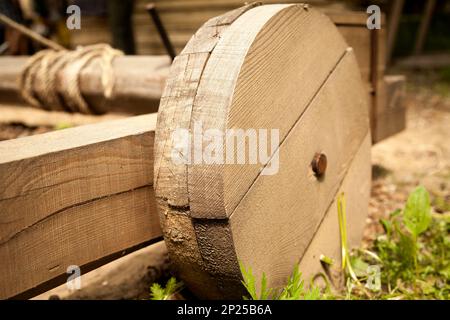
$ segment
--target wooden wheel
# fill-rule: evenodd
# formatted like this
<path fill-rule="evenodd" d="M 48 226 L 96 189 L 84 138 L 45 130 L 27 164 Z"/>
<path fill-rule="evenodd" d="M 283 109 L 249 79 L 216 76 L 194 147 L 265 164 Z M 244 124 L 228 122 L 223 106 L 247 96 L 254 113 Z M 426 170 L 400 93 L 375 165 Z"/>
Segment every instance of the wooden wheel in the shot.
<path fill-rule="evenodd" d="M 323 254 L 339 259 L 340 251 L 339 232 L 335 200 L 337 193 L 346 192 L 348 233 L 351 243 L 359 241 L 366 216 L 370 182 L 370 139 L 367 98 L 354 55 L 333 24 L 326 16 L 304 5 L 271 5 L 259 6 L 252 4 L 210 20 L 194 35 L 183 51 L 175 60 L 161 100 L 155 142 L 155 187 L 161 224 L 168 249 L 181 277 L 193 292 L 203 298 L 240 298 L 243 292 L 239 262 L 252 269 L 258 279 L 265 271 L 270 287 L 282 286 L 297 263 L 306 278 L 320 269 L 319 255 Z M 194 139 L 211 128 L 218 135 L 234 128 L 278 130 L 279 142 L 270 151 L 270 160 L 230 164 L 195 161 L 195 154 L 205 152 L 205 143 L 193 143 L 186 149 L 187 140 L 180 141 L 173 132 L 183 128 Z M 273 174 L 266 174 L 269 167 L 278 156 L 278 170 Z M 173 155 L 192 160 L 180 164 Z M 250 137 L 244 145 L 250 151 Z M 224 141 L 217 152 L 227 148 Z M 199 123 L 203 131 L 197 131 Z"/>

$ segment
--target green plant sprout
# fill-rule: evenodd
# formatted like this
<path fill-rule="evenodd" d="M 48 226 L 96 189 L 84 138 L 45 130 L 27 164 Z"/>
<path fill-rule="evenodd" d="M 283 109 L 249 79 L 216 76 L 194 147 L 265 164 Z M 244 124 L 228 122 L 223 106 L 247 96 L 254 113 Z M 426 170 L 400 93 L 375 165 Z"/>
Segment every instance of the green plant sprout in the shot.
<path fill-rule="evenodd" d="M 339 194 L 336 199 L 341 243 L 342 265 L 336 267 L 342 271 L 347 284 L 343 287 L 339 286 L 331 292 L 329 274 L 319 273 L 312 278 L 310 286 L 306 288 L 297 264 L 294 269 L 285 286 L 281 289 L 267 288 L 267 275 L 263 272 L 259 286 L 251 268 L 246 269 L 240 261 L 242 282 L 248 294 L 243 299 L 260 300 L 295 300 L 342 299 L 443 299 L 448 300 L 450 296 L 450 212 L 435 214 L 431 213 L 430 197 L 426 189 L 420 186 L 411 192 L 403 209 L 394 211 L 385 219 L 379 220 L 385 232 L 377 237 L 368 249 L 359 248 L 351 251 L 348 247 L 347 238 L 346 203 L 344 194 Z M 182 286 L 172 277 L 164 288 L 154 283 L 151 288 L 151 296 L 153 300 L 166 300 L 171 298 Z M 329 269 L 334 265 L 333 259 L 322 254 L 319 259 L 323 266 Z M 327 285 L 324 290 L 314 285 L 314 280 L 321 277 Z M 373 270 L 379 271 L 374 275 Z"/>
<path fill-rule="evenodd" d="M 304 283 L 301 277 L 301 273 L 299 270 L 298 265 L 296 265 L 285 287 L 280 290 L 269 288 L 267 288 L 267 279 L 265 273 L 262 274 L 260 289 L 259 295 L 257 292 L 255 276 L 253 274 L 251 268 L 246 269 L 241 262 L 240 267 L 243 278 L 242 283 L 246 289 L 250 297 L 244 296 L 244 300 L 266 300 L 270 299 L 275 300 L 316 300 L 320 299 L 320 289 L 312 285 L 310 288 L 305 288 Z"/>
<path fill-rule="evenodd" d="M 177 282 L 177 281 L 175 277 L 171 277 L 167 282 L 165 287 L 164 288 L 159 284 L 154 282 L 150 288 L 151 293 L 150 296 L 151 301 L 152 300 L 171 300 L 174 295 L 182 289 L 183 285 L 181 282 Z"/>
<path fill-rule="evenodd" d="M 448 213 L 431 215 L 430 196 L 424 187 L 418 186 L 409 196 L 404 208 L 392 212 L 387 219 L 381 219 L 380 221 L 386 233 L 377 237 L 370 250 L 357 250 L 352 258 L 353 269 L 358 269 L 355 273 L 358 278 L 359 282 L 367 280 L 367 275 L 364 271 L 371 263 L 381 266 L 380 279 L 382 290 L 376 293 L 363 292 L 359 294 L 354 292 L 346 297 L 354 298 L 403 299 L 448 299 L 450 291 L 450 256 L 449 217 Z"/>
<path fill-rule="evenodd" d="M 287 284 L 279 293 L 275 290 L 267 287 L 267 277 L 263 272 L 259 294 L 256 289 L 256 281 L 251 269 L 246 270 L 241 263 L 241 271 L 244 279 L 243 283 L 250 295 L 249 299 L 338 299 L 448 299 L 450 292 L 450 239 L 449 235 L 450 223 L 450 216 L 446 214 L 432 215 L 429 195 L 424 187 L 418 186 L 409 196 L 404 208 L 391 213 L 389 217 L 380 221 L 386 233 L 379 236 L 370 249 L 358 249 L 349 251 L 347 235 L 346 206 L 345 194 L 341 193 L 336 199 L 341 240 L 342 269 L 346 282 L 344 290 L 337 288 L 336 294 L 331 294 L 327 277 L 323 272 L 319 275 L 325 279 L 327 286 L 324 292 L 313 286 L 309 290 L 305 290 L 297 265 Z M 333 265 L 333 260 L 321 254 L 320 261 L 329 268 Z M 374 274 L 372 270 L 378 270 L 379 274 Z"/>

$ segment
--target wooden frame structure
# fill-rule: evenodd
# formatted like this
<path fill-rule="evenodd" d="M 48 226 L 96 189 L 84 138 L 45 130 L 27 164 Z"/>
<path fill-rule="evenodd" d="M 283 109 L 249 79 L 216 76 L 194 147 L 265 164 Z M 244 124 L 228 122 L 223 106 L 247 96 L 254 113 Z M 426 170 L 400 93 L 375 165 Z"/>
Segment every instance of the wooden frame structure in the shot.
<path fill-rule="evenodd" d="M 76 263 L 85 271 L 92 269 L 131 250 L 162 239 L 162 233 L 157 215 L 153 187 L 153 145 L 157 115 L 153 113 L 119 120 L 67 129 L 29 137 L 0 142 L 0 264 L 2 272 L 0 279 L 0 298 L 30 297 L 65 280 L 67 265 Z M 395 103 L 386 103 L 401 92 L 404 78 L 384 78 L 384 52 L 382 48 L 384 32 L 372 32 L 365 27 L 365 14 L 329 14 L 350 45 L 354 47 L 363 78 L 372 97 L 372 116 L 377 119 L 376 124 L 371 123 L 374 142 L 402 129 L 402 123 L 389 116 L 394 115 L 404 119 L 404 111 L 399 100 Z M 124 93 L 127 109 L 122 108 L 125 101 L 112 103 L 109 110 L 139 113 L 155 111 L 141 107 L 151 99 L 159 99 L 162 79 L 167 75 L 166 58 L 155 60 L 151 58 L 135 58 L 123 57 L 116 66 L 123 78 L 122 88 L 137 89 L 126 84 L 134 69 L 126 67 L 134 63 L 136 72 L 152 72 L 142 66 L 154 66 L 148 69 L 159 72 L 152 88 L 144 98 L 135 91 Z M 0 59 L 0 66 L 10 65 L 11 69 L 1 68 L 0 73 L 7 71 L 8 77 L 0 76 L 0 94 L 12 101 L 18 101 L 14 79 L 20 71 L 21 64 L 13 66 L 10 61 Z M 99 89 L 94 84 L 99 78 L 94 69 L 82 76 L 89 84 L 82 88 L 83 92 L 94 101 Z M 136 111 L 127 108 L 140 99 L 144 101 Z M 134 73 L 134 79 L 138 79 L 140 89 L 149 84 Z M 142 59 L 139 65 L 132 59 Z"/>

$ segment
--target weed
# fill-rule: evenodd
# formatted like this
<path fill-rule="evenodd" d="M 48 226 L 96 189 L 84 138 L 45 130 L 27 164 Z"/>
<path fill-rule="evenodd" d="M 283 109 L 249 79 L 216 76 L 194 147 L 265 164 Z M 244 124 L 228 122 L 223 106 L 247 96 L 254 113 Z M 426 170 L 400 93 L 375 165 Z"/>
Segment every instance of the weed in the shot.
<path fill-rule="evenodd" d="M 260 294 L 257 293 L 256 285 L 256 281 L 251 269 L 251 268 L 246 269 L 241 262 L 240 267 L 243 278 L 242 282 L 248 293 L 249 297 L 246 296 L 242 297 L 246 300 L 266 300 L 270 299 L 275 300 L 318 300 L 320 297 L 320 292 L 319 288 L 312 285 L 309 289 L 305 288 L 298 265 L 296 265 L 285 287 L 281 291 L 267 287 L 267 279 L 265 273 L 262 273 Z"/>
<path fill-rule="evenodd" d="M 448 299 L 450 291 L 450 258 L 449 215 L 432 215 L 430 204 L 429 195 L 425 188 L 419 186 L 410 194 L 403 210 L 397 210 L 391 213 L 387 219 L 381 220 L 385 233 L 377 238 L 370 251 L 371 255 L 361 253 L 361 249 L 354 254 L 354 266 L 356 261 L 367 264 L 361 269 L 371 264 L 376 264 L 381 266 L 380 278 L 382 289 L 373 297 L 383 299 Z M 357 297 L 368 297 L 367 294 L 357 294 Z M 363 281 L 364 277 L 358 280 Z"/>
<path fill-rule="evenodd" d="M 152 300 L 171 300 L 174 295 L 183 287 L 183 283 L 177 281 L 175 277 L 171 277 L 167 282 L 165 287 L 164 288 L 159 284 L 154 282 L 150 288 L 151 293 L 150 298 Z"/>

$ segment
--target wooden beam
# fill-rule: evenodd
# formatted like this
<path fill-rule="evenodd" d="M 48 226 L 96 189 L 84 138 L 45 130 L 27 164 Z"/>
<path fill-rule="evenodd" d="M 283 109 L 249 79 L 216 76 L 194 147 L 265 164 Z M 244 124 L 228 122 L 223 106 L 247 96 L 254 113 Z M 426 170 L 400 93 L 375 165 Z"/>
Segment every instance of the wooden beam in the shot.
<path fill-rule="evenodd" d="M 0 269 L 2 273 L 0 280 L 0 298 L 10 298 L 26 292 L 35 294 L 67 279 L 66 270 L 69 265 L 78 265 L 85 271 L 108 261 L 125 250 L 160 239 L 161 231 L 156 213 L 153 189 L 153 145 L 156 114 L 135 117 L 89 125 L 28 137 L 0 142 Z"/>
<path fill-rule="evenodd" d="M 367 212 L 368 203 L 370 198 L 371 170 L 370 147 L 370 137 L 366 136 L 363 143 L 356 154 L 336 194 L 344 193 L 346 199 L 358 199 L 358 201 L 346 201 L 347 223 L 347 229 L 351 230 L 348 239 L 349 247 L 359 247 L 363 233 L 362 232 L 366 223 L 366 216 L 362 213 Z M 335 265 L 340 265 L 341 261 L 341 246 L 340 231 L 337 210 L 337 202 L 335 198 L 327 210 L 314 238 L 309 244 L 301 261 L 300 260 L 299 268 L 302 272 L 303 279 L 311 279 L 319 273 L 324 271 L 320 258 L 321 254 L 331 258 L 335 261 Z M 353 232 L 358 229 L 361 232 Z"/>
<path fill-rule="evenodd" d="M 377 120 L 375 126 L 372 131 L 372 138 L 374 144 L 393 135 L 402 131 L 406 126 L 405 92 L 405 86 L 406 78 L 401 75 L 390 75 L 384 77 L 380 82 L 379 86 L 381 89 L 378 98 L 378 107 L 375 116 Z"/>
<path fill-rule="evenodd" d="M 380 41 L 379 30 L 374 29 L 370 31 L 370 59 L 371 65 L 370 70 L 371 98 L 370 119 L 370 124 L 372 132 L 374 127 L 376 129 L 377 121 L 376 113 L 377 109 L 380 89 L 378 86 L 378 81 L 380 74 L 378 71 L 379 47 Z"/>
<path fill-rule="evenodd" d="M 126 256 L 113 261 L 91 272 L 81 275 L 82 287 L 78 290 L 71 290 L 64 284 L 58 287 L 37 296 L 33 297 L 33 300 L 47 300 L 56 295 L 62 300 L 125 300 L 148 299 L 149 295 L 149 289 L 152 284 L 166 278 L 171 275 L 174 270 L 168 255 L 167 249 L 164 241 L 161 241 L 136 251 Z"/>
<path fill-rule="evenodd" d="M 80 76 L 80 89 L 85 99 L 98 113 L 119 112 L 138 114 L 157 112 L 159 102 L 171 62 L 169 56 L 125 56 L 116 58 L 113 63 L 115 82 L 114 90 L 112 99 L 105 99 L 103 92 L 103 87 L 101 81 L 102 70 L 98 62 L 94 62 L 83 70 Z M 24 105 L 25 103 L 20 95 L 19 77 L 28 60 L 28 57 L 0 57 L 0 103 Z M 62 85 L 56 90 L 61 91 L 66 90 Z"/>
<path fill-rule="evenodd" d="M 5 27 L 14 29 L 17 32 L 28 37 L 39 44 L 57 51 L 66 49 L 64 47 L 57 43 L 44 37 L 38 33 L 31 30 L 19 23 L 18 23 L 4 14 L 0 13 L 0 23 L 4 25 Z"/>
<path fill-rule="evenodd" d="M 396 38 L 399 24 L 404 4 L 404 0 L 394 0 L 392 6 L 391 13 L 389 18 L 388 31 L 388 36 L 386 52 L 386 64 L 389 65 L 391 60 L 393 50 L 395 43 Z"/>
<path fill-rule="evenodd" d="M 434 10 L 436 4 L 436 0 L 428 0 L 425 9 L 421 22 L 417 36 L 414 51 L 414 55 L 418 55 L 422 53 L 426 38 L 431 20 Z"/>
<path fill-rule="evenodd" d="M 200 14 L 205 11 L 218 10 L 222 10 L 222 13 L 235 9 L 243 5 L 246 1 L 238 0 L 191 0 L 187 1 L 173 0 L 169 1 L 165 0 L 163 1 L 153 1 L 161 12 L 186 12 Z M 325 0 L 313 0 L 307 2 L 311 3 L 315 7 L 327 5 L 331 1 Z M 148 1 L 146 0 L 139 0 L 136 5 L 138 10 L 143 10 L 141 9 Z M 263 0 L 263 4 L 279 4 L 280 0 Z M 298 3 L 300 0 L 284 0 L 283 3 Z"/>
<path fill-rule="evenodd" d="M 420 70 L 445 68 L 450 65 L 450 53 L 433 53 L 431 54 L 426 54 L 422 55 L 410 56 L 404 58 L 397 61 L 396 66 L 400 68 L 413 69 L 420 69 Z"/>

